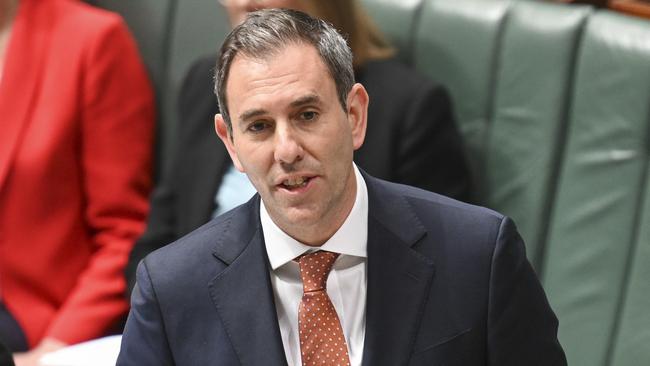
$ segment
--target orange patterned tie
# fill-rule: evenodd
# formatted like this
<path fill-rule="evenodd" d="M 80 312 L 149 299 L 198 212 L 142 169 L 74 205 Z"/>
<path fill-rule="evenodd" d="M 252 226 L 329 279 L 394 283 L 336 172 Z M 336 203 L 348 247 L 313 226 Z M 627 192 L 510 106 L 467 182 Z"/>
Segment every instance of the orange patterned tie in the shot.
<path fill-rule="evenodd" d="M 326 284 L 329 273 L 338 254 L 326 251 L 319 251 L 310 254 L 306 254 L 297 258 L 303 283 L 303 295 L 299 307 L 299 333 L 302 362 L 302 366 L 323 365 L 349 366 L 350 364 L 347 346 L 340 322 L 335 309 L 326 291 Z"/>

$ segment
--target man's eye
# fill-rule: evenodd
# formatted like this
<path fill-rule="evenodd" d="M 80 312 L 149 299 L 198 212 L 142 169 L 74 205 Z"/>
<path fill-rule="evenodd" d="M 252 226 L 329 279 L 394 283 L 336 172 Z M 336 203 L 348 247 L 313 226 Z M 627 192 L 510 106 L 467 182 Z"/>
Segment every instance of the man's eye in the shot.
<path fill-rule="evenodd" d="M 261 121 L 259 122 L 254 122 L 249 125 L 247 129 L 251 132 L 260 132 L 264 130 L 268 126 L 267 123 Z"/>
<path fill-rule="evenodd" d="M 309 121 L 311 121 L 317 118 L 318 115 L 317 112 L 311 111 L 304 111 L 306 112 L 302 112 L 300 116 L 302 120 Z"/>

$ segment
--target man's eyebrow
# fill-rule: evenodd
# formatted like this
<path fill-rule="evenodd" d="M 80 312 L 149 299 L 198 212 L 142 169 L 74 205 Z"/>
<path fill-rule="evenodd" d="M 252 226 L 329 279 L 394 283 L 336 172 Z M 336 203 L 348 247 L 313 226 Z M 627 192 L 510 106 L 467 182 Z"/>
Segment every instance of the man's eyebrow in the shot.
<path fill-rule="evenodd" d="M 316 94 L 309 94 L 304 96 L 303 96 L 290 103 L 290 106 L 294 108 L 302 106 L 308 104 L 320 104 L 321 100 L 319 96 Z"/>
<path fill-rule="evenodd" d="M 263 109 L 254 109 L 243 112 L 239 117 L 240 122 L 241 121 L 245 121 L 254 117 L 268 113 L 267 112 L 267 111 Z"/>
<path fill-rule="evenodd" d="M 290 107 L 294 108 L 309 104 L 320 104 L 321 98 L 316 94 L 308 94 L 297 99 L 290 103 Z M 269 113 L 264 109 L 258 108 L 260 109 L 253 109 L 246 111 L 239 115 L 239 121 L 245 121 L 252 118 Z"/>

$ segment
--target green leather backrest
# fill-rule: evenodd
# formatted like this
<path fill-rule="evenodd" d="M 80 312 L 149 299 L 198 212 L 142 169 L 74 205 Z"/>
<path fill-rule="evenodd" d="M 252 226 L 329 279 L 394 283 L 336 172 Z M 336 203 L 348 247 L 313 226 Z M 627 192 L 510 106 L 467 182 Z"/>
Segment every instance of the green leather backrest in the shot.
<path fill-rule="evenodd" d="M 413 38 L 412 35 L 419 21 L 418 15 L 423 2 L 422 0 L 404 0 L 397 2 L 390 0 L 363 0 L 362 2 L 370 16 L 381 21 L 380 27 L 391 42 L 397 49 L 399 59 L 406 63 L 412 63 Z"/>
<path fill-rule="evenodd" d="M 650 22 L 605 12 L 600 12 L 591 16 L 584 35 L 576 68 L 574 89 L 565 150 L 554 209 L 551 217 L 544 269 L 543 283 L 553 306 L 561 320 L 560 339 L 565 345 L 570 360 L 576 365 L 602 365 L 607 357 L 619 313 L 637 232 L 641 223 L 638 217 L 642 200 L 647 167 L 650 118 Z M 646 294 L 645 302 L 650 305 L 650 294 Z"/>
<path fill-rule="evenodd" d="M 519 229 L 526 241 L 529 259 L 538 270 L 543 251 L 548 217 L 553 196 L 566 125 L 573 68 L 580 34 L 590 11 L 590 7 L 567 7 L 559 4 L 524 2 L 511 7 L 500 40 L 497 66 L 493 72 L 495 76 L 491 122 L 487 137 L 485 174 L 483 185 L 486 191 L 485 204 L 515 218 Z"/>
<path fill-rule="evenodd" d="M 423 5 L 419 25 L 414 34 L 414 65 L 420 70 L 448 87 L 454 102 L 457 123 L 464 137 L 473 168 L 478 179 L 476 187 L 482 188 L 486 135 L 492 110 L 493 88 L 494 81 L 493 72 L 496 68 L 499 38 L 505 19 L 505 15 L 509 5 L 509 1 L 490 1 L 487 7 L 485 0 L 427 0 Z"/>
<path fill-rule="evenodd" d="M 644 202 L 639 216 L 634 235 L 635 239 L 630 253 L 628 274 L 624 282 L 623 295 L 620 305 L 621 312 L 610 348 L 609 364 L 619 366 L 634 366 L 648 363 L 650 359 L 650 303 L 650 175 L 650 151 L 646 155 L 646 170 L 644 196 Z"/>
<path fill-rule="evenodd" d="M 539 273 L 551 302 L 560 320 L 560 339 L 566 350 L 570 365 L 650 365 L 650 223 L 648 163 L 650 137 L 650 23 L 604 11 L 595 12 L 590 8 L 543 3 L 494 0 L 424 0 L 418 24 L 413 34 L 413 65 L 448 87 L 452 95 L 459 123 L 478 175 L 484 204 L 514 217 L 526 241 L 529 256 Z M 392 14 L 385 0 L 381 3 L 383 14 Z"/>
<path fill-rule="evenodd" d="M 462 0 L 425 1 L 422 12 L 420 25 L 415 34 L 416 39 L 415 64 L 419 69 L 448 86 L 452 94 L 460 126 L 475 167 L 483 203 L 516 218 L 521 232 L 527 240 L 529 259 L 539 267 L 550 203 L 548 197 L 553 191 L 563 132 L 566 123 L 567 101 L 575 49 L 585 20 L 590 11 L 587 7 L 569 8 L 555 4 L 500 1 Z"/>

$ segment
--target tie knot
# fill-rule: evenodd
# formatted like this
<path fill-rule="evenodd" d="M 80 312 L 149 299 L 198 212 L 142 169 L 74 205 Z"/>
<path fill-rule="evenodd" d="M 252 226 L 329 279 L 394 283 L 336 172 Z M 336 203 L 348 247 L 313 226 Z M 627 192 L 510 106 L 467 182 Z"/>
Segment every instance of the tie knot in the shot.
<path fill-rule="evenodd" d="M 300 256 L 295 260 L 299 263 L 301 276 L 303 284 L 303 289 L 304 293 L 322 290 L 325 290 L 328 276 L 332 268 L 334 262 L 339 254 L 326 251 L 320 251 Z"/>

